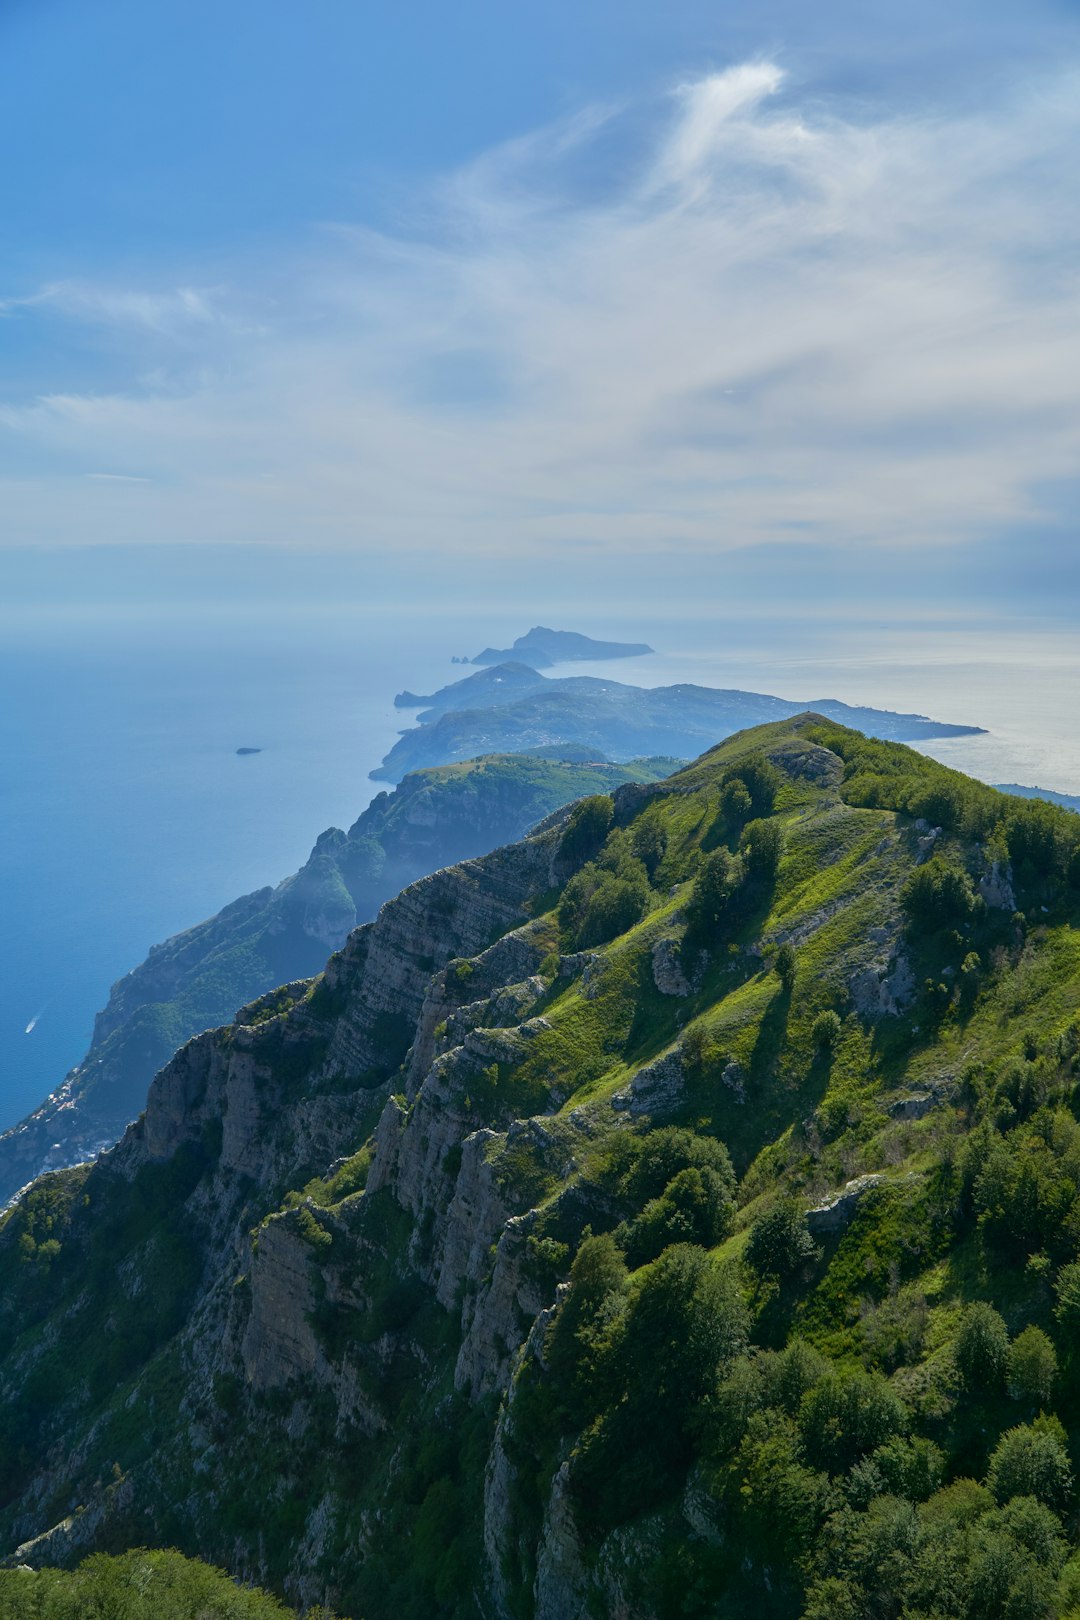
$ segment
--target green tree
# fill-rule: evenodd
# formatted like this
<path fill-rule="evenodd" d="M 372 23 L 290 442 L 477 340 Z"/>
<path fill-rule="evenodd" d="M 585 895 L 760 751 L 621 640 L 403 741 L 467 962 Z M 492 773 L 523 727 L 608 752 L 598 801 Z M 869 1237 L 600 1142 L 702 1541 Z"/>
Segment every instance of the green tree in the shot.
<path fill-rule="evenodd" d="M 790 942 L 785 942 L 778 949 L 774 962 L 774 966 L 784 991 L 789 996 L 792 992 L 796 983 L 797 965 L 796 953 Z"/>
<path fill-rule="evenodd" d="M 991 1456 L 987 1483 L 997 1502 L 1004 1503 L 1015 1497 L 1033 1497 L 1050 1509 L 1058 1510 L 1065 1506 L 1072 1492 L 1072 1475 L 1062 1427 L 1055 1418 L 1038 1418 L 1031 1426 L 1021 1425 L 1009 1430 L 1002 1437 Z"/>
<path fill-rule="evenodd" d="M 825 1055 L 831 1054 L 839 1043 L 842 1031 L 842 1023 L 838 1014 L 833 1010 L 825 1010 L 817 1015 L 811 1027 L 811 1037 L 815 1051 Z"/>
<path fill-rule="evenodd" d="M 572 1264 L 567 1293 L 548 1332 L 545 1351 L 550 1373 L 564 1412 L 570 1422 L 581 1423 L 602 1399 L 601 1383 L 603 1351 L 611 1324 L 622 1307 L 627 1271 L 623 1254 L 610 1234 L 585 1235 Z"/>
<path fill-rule="evenodd" d="M 844 1472 L 859 1458 L 876 1449 L 907 1429 L 909 1421 L 906 1409 L 881 1375 L 854 1369 L 831 1371 L 805 1395 L 801 1408 L 800 1425 L 810 1462 L 833 1473 Z"/>
<path fill-rule="evenodd" d="M 1031 1325 L 1025 1328 L 1009 1346 L 1007 1365 L 1007 1382 L 1009 1395 L 1014 1399 L 1040 1407 L 1049 1403 L 1058 1370 L 1057 1357 L 1051 1340 L 1039 1327 Z"/>
<path fill-rule="evenodd" d="M 753 878 L 765 880 L 774 876 L 778 868 L 784 845 L 783 830 L 776 820 L 754 820 L 743 829 L 739 846 L 744 858 L 748 874 Z"/>
<path fill-rule="evenodd" d="M 797 1199 L 787 1198 L 777 1202 L 753 1223 L 745 1252 L 748 1264 L 762 1277 L 785 1277 L 814 1256 L 816 1251 L 801 1203 Z"/>
<path fill-rule="evenodd" d="M 1080 1263 L 1072 1262 L 1061 1267 L 1054 1285 L 1056 1294 L 1055 1317 L 1071 1343 L 1080 1335 Z"/>
<path fill-rule="evenodd" d="M 631 1154 L 618 1179 L 618 1194 L 638 1210 L 649 1200 L 660 1196 L 682 1169 L 694 1167 L 714 1172 L 723 1182 L 725 1199 L 734 1199 L 736 1179 L 729 1154 L 724 1144 L 717 1139 L 686 1128 L 669 1126 L 652 1129 L 641 1138 L 622 1138 L 622 1144 L 631 1149 Z"/>
<path fill-rule="evenodd" d="M 727 827 L 734 831 L 740 830 L 751 817 L 754 809 L 752 797 L 746 783 L 739 777 L 732 777 L 725 782 L 720 793 L 720 814 Z"/>
<path fill-rule="evenodd" d="M 1003 1319 L 993 1307 L 983 1301 L 968 1305 L 963 1314 L 955 1346 L 956 1365 L 964 1384 L 970 1391 L 980 1395 L 996 1394 L 1004 1381 L 1009 1344 L 1008 1333 Z"/>
<path fill-rule="evenodd" d="M 668 836 L 664 824 L 653 815 L 639 821 L 634 828 L 632 842 L 632 846 L 636 855 L 642 862 L 650 880 L 654 878 L 667 850 Z"/>
<path fill-rule="evenodd" d="M 678 1172 L 660 1197 L 650 1201 L 627 1230 L 627 1256 L 635 1267 L 653 1259 L 673 1243 L 693 1243 L 707 1248 L 717 1245 L 732 1227 L 735 1207 L 730 1186 L 722 1175 L 710 1168 L 688 1167 Z"/>
<path fill-rule="evenodd" d="M 610 795 L 593 795 L 578 802 L 570 812 L 559 848 L 559 859 L 576 865 L 591 859 L 599 852 L 612 827 L 614 818 L 614 802 Z"/>
<path fill-rule="evenodd" d="M 933 931 L 962 924 L 968 919 L 975 905 L 975 893 L 970 879 L 964 870 L 940 856 L 935 856 L 924 865 L 916 868 L 907 881 L 901 895 L 901 904 L 912 927 Z"/>
<path fill-rule="evenodd" d="M 665 1497 L 693 1456 L 693 1442 L 703 1402 L 714 1393 L 720 1370 L 742 1352 L 747 1340 L 748 1312 L 732 1268 L 716 1265 L 702 1249 L 686 1243 L 668 1247 L 654 1264 L 640 1271 L 631 1283 L 626 1309 L 613 1323 L 606 1344 L 605 1408 L 583 1437 L 571 1476 L 580 1516 L 587 1525 L 603 1531 L 650 1508 Z"/>
<path fill-rule="evenodd" d="M 706 855 L 697 874 L 686 908 L 687 920 L 687 936 L 695 946 L 701 947 L 711 943 L 730 911 L 733 892 L 737 886 L 740 872 L 737 864 L 726 849 L 720 847 Z"/>

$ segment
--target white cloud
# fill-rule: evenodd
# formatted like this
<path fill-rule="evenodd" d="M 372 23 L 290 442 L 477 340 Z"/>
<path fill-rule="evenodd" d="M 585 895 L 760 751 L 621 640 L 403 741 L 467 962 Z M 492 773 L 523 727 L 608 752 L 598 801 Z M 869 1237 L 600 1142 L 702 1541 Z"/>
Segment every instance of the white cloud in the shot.
<path fill-rule="evenodd" d="M 33 294 L 0 301 L 0 314 L 10 315 L 26 309 L 45 309 L 89 324 L 144 329 L 157 333 L 178 332 L 193 325 L 204 326 L 223 321 L 225 317 L 216 306 L 217 290 L 181 286 L 171 290 L 150 292 L 75 281 L 58 281 L 46 285 Z"/>
<path fill-rule="evenodd" d="M 699 178 L 713 160 L 719 158 L 732 136 L 746 136 L 746 129 L 731 130 L 733 122 L 743 123 L 765 98 L 776 93 L 783 83 L 783 73 L 774 63 L 760 62 L 740 65 L 680 87 L 677 93 L 681 108 L 669 136 L 662 146 L 657 167 L 657 179 L 662 182 L 684 184 Z"/>
<path fill-rule="evenodd" d="M 643 151 L 635 109 L 589 111 L 484 157 L 409 206 L 409 231 L 325 230 L 266 270 L 238 263 L 229 283 L 248 291 L 134 290 L 66 282 L 42 290 L 39 311 L 117 331 L 113 366 L 103 366 L 101 390 L 55 392 L 0 407 L 5 539 L 236 540 L 503 553 L 599 544 L 628 548 L 723 547 L 780 539 L 919 544 L 980 537 L 1004 524 L 1039 521 L 1044 489 L 1074 473 L 1080 448 L 1080 283 L 1075 272 L 1077 81 L 1062 78 L 972 116 L 851 121 L 817 102 L 799 108 L 775 65 L 756 61 L 679 88 Z M 88 470 L 120 464 L 148 484 L 115 490 Z"/>

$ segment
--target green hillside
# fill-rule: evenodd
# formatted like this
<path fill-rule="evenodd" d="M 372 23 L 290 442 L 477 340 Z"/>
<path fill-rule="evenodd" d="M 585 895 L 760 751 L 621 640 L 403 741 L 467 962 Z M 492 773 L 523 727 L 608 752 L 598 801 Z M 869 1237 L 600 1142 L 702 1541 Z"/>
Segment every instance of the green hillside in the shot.
<path fill-rule="evenodd" d="M 187 1046 L 154 1082 L 146 1116 L 101 1163 L 43 1179 L 0 1226 L 0 1528 L 14 1559 L 48 1563 L 139 1541 L 179 1547 L 299 1600 L 378 1617 L 715 1617 L 731 1620 L 1033 1620 L 1080 1615 L 1080 1554 L 1073 1466 L 1080 1455 L 1080 1097 L 1080 823 L 1057 806 L 1000 795 L 897 744 L 872 741 L 811 714 L 734 736 L 670 779 L 588 798 L 522 843 L 433 875 L 388 904 L 314 980 L 258 1002 L 232 1027 Z"/>
<path fill-rule="evenodd" d="M 239 1587 L 224 1573 L 172 1552 L 137 1550 L 118 1556 L 94 1554 L 72 1572 L 53 1569 L 0 1571 L 0 1620 L 293 1620 L 294 1612 L 257 1589 Z M 309 1610 L 307 1620 L 334 1620 L 328 1611 Z"/>

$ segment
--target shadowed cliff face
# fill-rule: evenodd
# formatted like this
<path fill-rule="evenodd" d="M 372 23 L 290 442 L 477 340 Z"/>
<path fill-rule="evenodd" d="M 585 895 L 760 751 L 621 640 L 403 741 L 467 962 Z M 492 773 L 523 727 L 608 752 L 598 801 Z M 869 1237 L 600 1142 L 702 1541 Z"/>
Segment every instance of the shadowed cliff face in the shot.
<path fill-rule="evenodd" d="M 835 1499 L 854 1503 L 868 1474 L 831 1439 L 832 1363 L 871 1382 L 867 1410 L 899 1447 L 967 1433 L 968 1408 L 943 1355 L 976 1268 L 960 1263 L 979 1230 L 974 1191 L 950 1180 L 993 1101 L 995 1064 L 1015 1115 L 1007 1142 L 1020 1142 L 1038 1106 L 1072 1083 L 1067 1035 L 1080 1011 L 1072 855 L 1057 815 L 1001 830 L 999 797 L 902 749 L 875 745 L 811 716 L 737 737 L 668 781 L 585 803 L 525 840 L 415 882 L 352 935 L 318 978 L 284 985 L 183 1047 L 154 1080 L 145 1115 L 100 1162 L 39 1180 L 0 1226 L 0 1540 L 15 1561 L 48 1563 L 93 1546 L 169 1544 L 344 1614 L 473 1616 L 666 1615 L 671 1568 L 691 1612 L 802 1613 L 804 1557 Z M 748 1494 L 774 1475 L 784 1441 L 808 1541 L 766 1545 Z M 1016 1078 L 1003 1006 L 1041 1007 L 1047 1042 Z M 919 1330 L 898 1349 L 885 1333 L 915 1290 Z M 820 1347 L 790 1366 L 776 1357 L 794 1329 Z M 1025 934 L 1017 903 L 1043 919 Z M 1037 866 L 1047 831 L 1056 866 Z"/>
<path fill-rule="evenodd" d="M 304 868 L 274 888 L 263 888 L 230 904 L 214 917 L 152 948 L 146 960 L 114 986 L 108 1003 L 96 1019 L 92 1044 L 84 1060 L 33 1114 L 0 1137 L 0 1205 L 43 1170 L 80 1162 L 114 1142 L 143 1107 L 150 1079 L 184 1040 L 231 1020 L 237 1008 L 280 983 L 317 973 L 356 925 L 372 918 L 384 901 L 428 872 L 517 839 L 552 811 L 584 793 L 609 790 L 625 781 L 650 781 L 677 768 L 678 760 L 658 759 L 613 766 L 502 756 L 413 774 L 391 793 L 381 792 L 347 833 L 332 828 L 320 836 Z"/>

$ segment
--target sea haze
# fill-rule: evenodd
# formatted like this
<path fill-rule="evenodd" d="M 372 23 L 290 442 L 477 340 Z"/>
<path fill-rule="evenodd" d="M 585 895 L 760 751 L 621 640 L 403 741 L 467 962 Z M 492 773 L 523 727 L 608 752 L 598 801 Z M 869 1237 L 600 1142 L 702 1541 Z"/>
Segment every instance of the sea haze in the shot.
<path fill-rule="evenodd" d="M 392 708 L 397 690 L 430 691 L 465 672 L 449 658 L 508 643 L 538 616 L 429 615 L 419 621 L 414 608 L 267 614 L 220 607 L 209 613 L 31 616 L 6 627 L 0 650 L 3 838 L 0 869 L 7 921 L 0 944 L 0 1128 L 34 1107 L 82 1055 L 111 982 L 143 958 L 149 945 L 297 868 L 324 827 L 349 825 L 378 788 L 367 775 L 412 717 Z M 986 625 L 782 624 L 753 620 L 596 620 L 549 607 L 542 622 L 655 645 L 655 657 L 556 667 L 548 675 L 586 672 L 647 686 L 688 680 L 803 699 L 831 697 L 989 727 L 990 735 L 930 742 L 925 751 L 979 777 L 1080 792 L 1080 756 L 1072 697 L 1080 687 L 1080 636 L 1066 628 Z M 237 757 L 237 747 L 261 748 L 260 754 Z"/>

